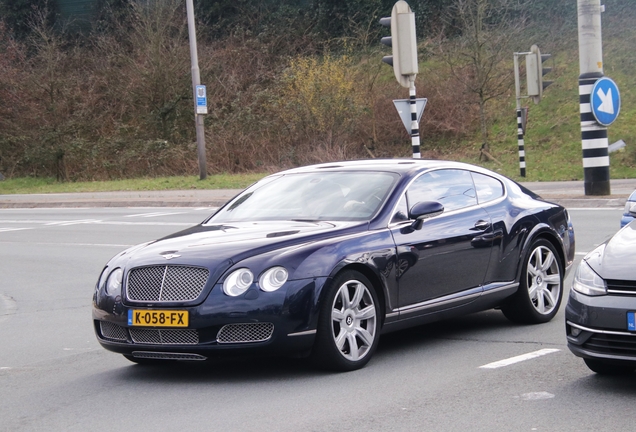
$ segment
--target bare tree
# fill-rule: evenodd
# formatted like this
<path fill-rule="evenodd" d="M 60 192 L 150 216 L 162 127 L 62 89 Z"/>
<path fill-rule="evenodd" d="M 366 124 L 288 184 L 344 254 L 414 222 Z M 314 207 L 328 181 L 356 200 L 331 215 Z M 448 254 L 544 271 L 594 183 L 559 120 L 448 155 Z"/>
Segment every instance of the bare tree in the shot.
<path fill-rule="evenodd" d="M 521 4 L 516 0 L 453 0 L 444 17 L 443 37 L 440 38 L 439 49 L 450 69 L 453 79 L 457 80 L 472 97 L 469 98 L 478 104 L 482 144 L 482 155 L 490 158 L 488 142 L 488 119 L 486 107 L 488 102 L 506 93 L 513 84 L 513 70 L 508 63 L 512 52 L 511 41 L 518 36 L 524 25 L 523 17 L 521 13 Z"/>

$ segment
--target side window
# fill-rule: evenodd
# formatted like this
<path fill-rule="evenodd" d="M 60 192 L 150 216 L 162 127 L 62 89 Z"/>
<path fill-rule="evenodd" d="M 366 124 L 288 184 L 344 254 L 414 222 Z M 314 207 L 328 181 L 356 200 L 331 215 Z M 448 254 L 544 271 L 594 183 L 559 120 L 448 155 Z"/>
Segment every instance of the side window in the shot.
<path fill-rule="evenodd" d="M 504 193 L 503 186 L 499 180 L 489 176 L 473 172 L 472 175 L 476 190 L 479 204 L 481 204 L 500 198 Z"/>
<path fill-rule="evenodd" d="M 414 181 L 407 191 L 408 206 L 411 207 L 418 202 L 427 201 L 436 201 L 443 204 L 445 211 L 450 211 L 478 204 L 477 203 L 476 194 L 471 175 L 469 171 L 449 169 L 433 171 L 424 174 Z"/>

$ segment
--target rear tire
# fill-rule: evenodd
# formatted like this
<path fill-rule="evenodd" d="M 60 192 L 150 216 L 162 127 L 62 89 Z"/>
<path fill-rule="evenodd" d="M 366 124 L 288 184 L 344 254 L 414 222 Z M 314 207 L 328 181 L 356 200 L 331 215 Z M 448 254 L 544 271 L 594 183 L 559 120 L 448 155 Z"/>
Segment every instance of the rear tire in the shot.
<path fill-rule="evenodd" d="M 635 369 L 634 367 L 619 365 L 614 364 L 605 362 L 601 360 L 584 358 L 584 360 L 588 368 L 594 372 L 601 375 L 624 375 L 633 373 Z"/>
<path fill-rule="evenodd" d="M 312 354 L 312 360 L 317 367 L 338 371 L 350 371 L 362 368 L 369 362 L 378 345 L 381 322 L 379 303 L 376 292 L 371 283 L 364 275 L 356 271 L 348 270 L 336 276 L 327 287 L 326 295 L 321 305 L 316 338 Z"/>
<path fill-rule="evenodd" d="M 563 267 L 555 248 L 550 242 L 544 239 L 538 239 L 532 243 L 524 260 L 521 273 L 519 288 L 516 294 L 500 308 L 506 317 L 513 322 L 531 324 L 544 323 L 550 321 L 557 313 L 561 303 L 563 292 Z"/>

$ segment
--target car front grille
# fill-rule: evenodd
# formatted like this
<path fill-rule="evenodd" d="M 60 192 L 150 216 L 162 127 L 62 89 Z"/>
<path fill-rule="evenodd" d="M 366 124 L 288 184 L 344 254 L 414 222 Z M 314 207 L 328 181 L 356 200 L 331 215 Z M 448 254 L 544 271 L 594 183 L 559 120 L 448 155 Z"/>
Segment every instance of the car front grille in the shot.
<path fill-rule="evenodd" d="M 217 335 L 217 343 L 238 343 L 261 342 L 265 341 L 271 338 L 275 326 L 271 323 L 243 323 L 241 324 L 231 324 L 223 326 L 219 331 Z"/>
<path fill-rule="evenodd" d="M 190 301 L 196 300 L 201 294 L 207 282 L 209 270 L 205 268 L 185 266 L 162 265 L 136 268 L 131 271 L 128 276 L 126 295 L 127 299 L 133 301 L 156 302 L 167 302 Z"/>
<path fill-rule="evenodd" d="M 101 321 L 100 326 L 101 333 L 104 338 L 116 341 L 127 341 L 126 329 L 122 327 L 113 323 Z"/>
<path fill-rule="evenodd" d="M 121 326 L 110 322 L 100 321 L 99 324 L 102 338 L 108 340 L 125 343 L 130 342 L 138 344 L 163 345 L 195 345 L 199 343 L 199 332 L 195 329 L 165 329 L 143 328 L 130 328 Z"/>
<path fill-rule="evenodd" d="M 198 331 L 191 329 L 145 329 L 130 328 L 129 330 L 131 338 L 134 343 L 161 345 L 195 345 L 199 343 Z"/>
<path fill-rule="evenodd" d="M 110 341 L 137 344 L 156 345 L 196 345 L 202 343 L 212 342 L 214 336 L 205 330 L 201 333 L 196 329 L 178 329 L 127 327 L 104 321 L 99 321 L 99 328 L 102 338 Z M 245 343 L 263 342 L 271 339 L 274 329 L 274 323 L 248 323 L 230 324 L 222 326 L 216 335 L 216 342 L 220 344 Z"/>
<path fill-rule="evenodd" d="M 606 280 L 608 294 L 621 295 L 636 295 L 636 281 L 616 280 Z"/>
<path fill-rule="evenodd" d="M 606 354 L 636 357 L 636 334 L 633 336 L 625 334 L 607 334 L 595 333 L 583 344 L 583 348 L 590 351 L 601 354 Z"/>

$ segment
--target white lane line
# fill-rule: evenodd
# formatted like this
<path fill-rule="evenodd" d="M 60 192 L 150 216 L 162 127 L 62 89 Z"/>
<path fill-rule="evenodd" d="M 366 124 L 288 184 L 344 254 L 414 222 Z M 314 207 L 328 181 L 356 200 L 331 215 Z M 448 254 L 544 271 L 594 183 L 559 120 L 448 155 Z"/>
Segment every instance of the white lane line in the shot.
<path fill-rule="evenodd" d="M 88 224 L 97 223 L 101 222 L 101 220 L 89 219 L 85 219 L 83 220 L 63 221 L 47 223 L 46 225 L 49 226 L 67 226 L 81 224 Z"/>
<path fill-rule="evenodd" d="M 126 217 L 130 218 L 137 217 L 145 217 L 143 218 L 157 217 L 173 215 L 185 214 L 182 212 L 154 212 L 152 213 L 146 213 L 129 215 L 123 216 Z"/>
<path fill-rule="evenodd" d="M 541 392 L 536 392 L 526 393 L 515 397 L 521 399 L 525 401 L 531 401 L 542 400 L 551 399 L 555 397 L 555 395 L 548 392 L 543 391 Z M 535 430 L 537 429 L 533 429 L 531 430 Z"/>
<path fill-rule="evenodd" d="M 32 228 L 0 228 L 0 232 L 5 232 L 16 231 L 25 230 L 34 229 Z"/>
<path fill-rule="evenodd" d="M 131 244 L 111 244 L 89 243 L 67 243 L 45 242 L 29 242 L 30 245 L 49 246 L 55 246 L 88 247 L 111 247 L 120 249 L 125 248 L 129 248 L 135 245 Z M 24 242 L 0 241 L 0 244 L 24 244 Z"/>
<path fill-rule="evenodd" d="M 543 349 L 537 351 L 506 359 L 484 365 L 479 367 L 485 369 L 494 369 L 503 367 L 542 356 L 560 351 L 559 349 Z"/>
<path fill-rule="evenodd" d="M 72 221 L 40 221 L 32 220 L 28 221 L 22 220 L 0 220 L 0 223 L 13 224 L 34 224 L 50 226 L 62 226 L 78 224 L 114 225 L 127 225 L 150 226 L 158 225 L 175 226 L 192 226 L 198 224 L 198 222 L 193 222 L 189 223 L 185 222 L 142 222 L 122 221 L 94 220 Z M 12 230 L 14 228 L 5 228 L 8 230 Z M 32 228 L 19 228 L 22 229 L 34 229 Z"/>

